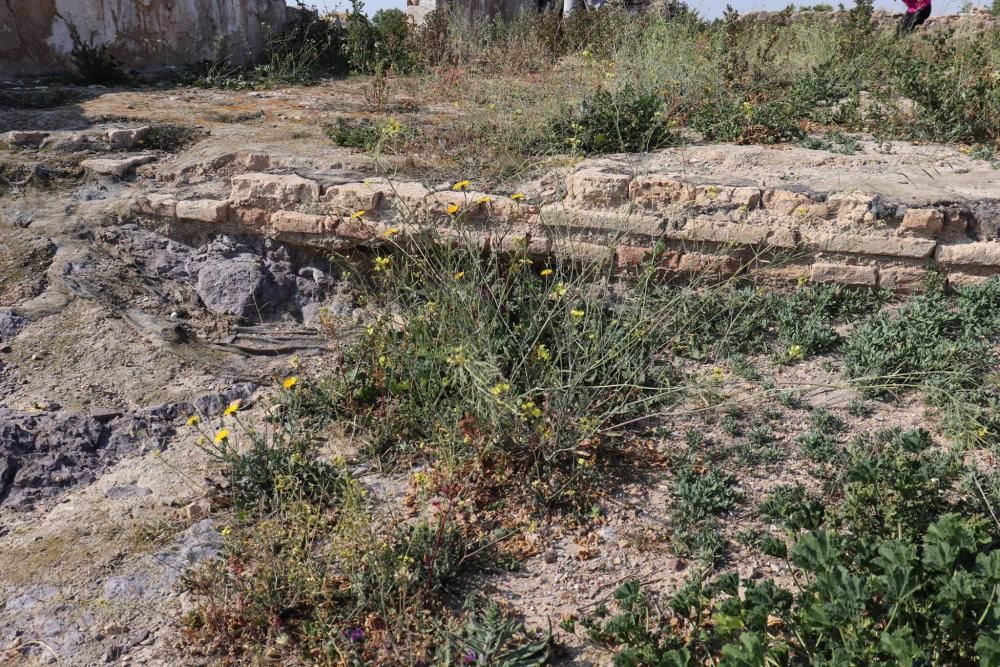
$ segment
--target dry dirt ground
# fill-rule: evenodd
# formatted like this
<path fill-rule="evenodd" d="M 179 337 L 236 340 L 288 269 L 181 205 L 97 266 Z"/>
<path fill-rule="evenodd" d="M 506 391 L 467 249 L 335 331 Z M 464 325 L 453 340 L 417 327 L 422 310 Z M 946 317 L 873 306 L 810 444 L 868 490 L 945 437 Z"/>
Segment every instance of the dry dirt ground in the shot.
<path fill-rule="evenodd" d="M 271 170 L 360 180 L 376 171 L 370 158 L 331 145 L 322 128 L 333 116 L 363 110 L 360 88 L 356 82 L 332 82 L 319 87 L 261 92 L 228 92 L 168 87 L 137 90 L 65 89 L 54 107 L 26 108 L 50 89 L 5 90 L 4 99 L 24 102 L 0 114 L 0 131 L 45 131 L 51 134 L 0 151 L 0 525 L 0 664 L 205 664 L 211 661 L 179 647 L 175 619 L 192 603 L 177 588 L 183 570 L 217 554 L 221 525 L 205 498 L 219 474 L 183 421 L 197 412 L 210 424 L 229 401 L 244 399 L 246 423 L 259 419 L 277 378 L 286 376 L 294 357 L 302 374 L 321 367 L 366 316 L 340 288 L 323 253 L 262 238 L 231 238 L 211 231 L 138 226 L 124 203 L 144 182 L 159 180 L 194 193 L 224 190 L 241 154 L 269 155 Z M 556 628 L 561 618 L 593 608 L 625 577 L 639 577 L 656 590 L 668 590 L 698 565 L 673 556 L 669 547 L 671 494 L 655 467 L 608 498 L 597 526 L 585 533 L 541 528 L 536 552 L 516 574 L 484 574 L 482 584 L 537 627 L 552 626 L 575 664 L 605 664 L 609 658 Z M 997 172 L 949 147 L 901 145 L 889 156 L 867 143 L 861 155 L 845 156 L 801 149 L 705 147 L 642 158 L 640 162 L 683 164 L 698 175 L 723 174 L 841 186 L 848 181 L 870 183 L 900 198 L 1000 196 Z M 816 363 L 767 368 L 779 387 L 828 387 L 806 392 L 806 403 L 828 406 L 861 430 L 891 425 L 913 426 L 925 419 L 918 403 L 893 404 L 861 420 L 843 411 L 856 396 L 839 385 L 839 370 Z M 775 483 L 805 478 L 792 438 L 806 429 L 803 409 L 787 409 L 770 419 L 777 444 L 789 454 L 742 477 L 742 492 L 761 499 Z M 176 153 L 107 143 L 108 131 L 164 123 L 198 128 L 196 140 Z M 733 444 L 719 428 L 695 414 L 663 424 L 662 436 L 646 445 L 662 455 L 681 445 L 688 428 L 700 428 L 706 440 Z M 148 163 L 117 176 L 80 169 L 84 159 L 148 156 Z M 727 395 L 747 401 L 748 415 L 773 404 L 723 366 Z M 772 573 L 780 564 L 739 557 L 732 555 L 745 575 Z M 316 326 L 319 305 L 340 316 L 334 328 Z M 619 167 L 639 160 L 619 156 L 609 161 Z M 725 521 L 743 529 L 740 515 Z"/>

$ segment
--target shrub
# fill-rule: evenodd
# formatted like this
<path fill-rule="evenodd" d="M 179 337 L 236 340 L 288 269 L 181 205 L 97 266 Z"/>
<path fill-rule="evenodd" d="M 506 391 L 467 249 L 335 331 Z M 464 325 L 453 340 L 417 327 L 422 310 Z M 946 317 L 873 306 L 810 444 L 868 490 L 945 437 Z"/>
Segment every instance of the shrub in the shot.
<path fill-rule="evenodd" d="M 656 93 L 640 92 L 628 84 L 617 91 L 602 90 L 584 100 L 577 110 L 560 115 L 551 121 L 551 131 L 558 148 L 568 148 L 572 151 L 586 154 L 618 152 L 645 152 L 666 146 L 676 141 L 676 137 L 669 127 L 665 118 L 662 99 Z"/>

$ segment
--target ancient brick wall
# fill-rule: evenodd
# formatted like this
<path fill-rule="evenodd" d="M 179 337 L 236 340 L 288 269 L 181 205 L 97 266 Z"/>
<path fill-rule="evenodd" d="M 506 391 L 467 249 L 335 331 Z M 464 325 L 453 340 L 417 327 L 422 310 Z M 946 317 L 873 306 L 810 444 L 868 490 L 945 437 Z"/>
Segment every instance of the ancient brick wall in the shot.
<path fill-rule="evenodd" d="M 73 70 L 73 48 L 80 45 L 107 46 L 107 53 L 120 61 L 124 67 L 143 69 L 166 65 L 181 65 L 210 59 L 219 52 L 239 63 L 259 52 L 268 30 L 280 28 L 285 24 L 287 10 L 284 0 L 9 0 L 0 3 L 0 78 Z"/>

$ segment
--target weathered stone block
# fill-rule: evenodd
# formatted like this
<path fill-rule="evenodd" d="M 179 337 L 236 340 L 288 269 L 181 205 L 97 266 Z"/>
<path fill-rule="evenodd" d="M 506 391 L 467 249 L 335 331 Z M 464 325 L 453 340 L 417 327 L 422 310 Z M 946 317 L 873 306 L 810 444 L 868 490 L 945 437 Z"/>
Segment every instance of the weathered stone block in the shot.
<path fill-rule="evenodd" d="M 326 216 L 306 214 L 293 211 L 276 211 L 271 214 L 270 219 L 271 227 L 275 232 L 314 235 L 320 236 L 329 229 L 336 227 L 336 221 L 331 219 Z"/>
<path fill-rule="evenodd" d="M 826 209 L 829 215 L 833 215 L 839 220 L 857 223 L 865 222 L 867 215 L 877 208 L 879 197 L 876 193 L 853 192 L 837 192 L 830 195 L 826 202 Z M 818 218 L 827 216 L 814 216 Z"/>
<path fill-rule="evenodd" d="M 878 281 L 878 271 L 877 267 L 818 263 L 813 265 L 811 272 L 811 281 L 819 283 L 835 283 L 847 285 L 866 286 L 876 286 Z"/>
<path fill-rule="evenodd" d="M 136 128 L 115 128 L 108 130 L 106 136 L 110 144 L 114 147 L 130 150 L 142 144 L 147 138 L 152 128 L 147 126 Z"/>
<path fill-rule="evenodd" d="M 638 272 L 646 261 L 651 257 L 652 253 L 649 248 L 623 245 L 618 245 L 615 250 L 615 265 L 618 270 L 633 273 Z"/>
<path fill-rule="evenodd" d="M 204 199 L 200 200 L 188 200 L 177 202 L 176 207 L 176 217 L 180 219 L 217 224 L 223 223 L 228 219 L 229 202 L 225 200 L 213 200 Z"/>
<path fill-rule="evenodd" d="M 269 208 L 273 209 L 290 208 L 300 204 L 317 202 L 320 197 L 320 187 L 318 182 L 292 174 L 248 173 L 232 176 L 232 189 L 230 198 L 233 202 L 237 202 L 261 208 Z"/>
<path fill-rule="evenodd" d="M 803 229 L 800 233 L 804 244 L 810 249 L 821 252 L 892 256 L 912 258 L 927 258 L 933 254 L 936 242 L 928 239 L 839 234 Z"/>
<path fill-rule="evenodd" d="M 1000 266 L 1000 242 L 976 242 L 972 243 L 938 246 L 936 254 L 936 260 L 941 263 L 948 264 L 973 266 L 996 267 Z"/>
<path fill-rule="evenodd" d="M 898 291 L 909 292 L 918 291 L 923 287 L 927 277 L 927 271 L 918 267 L 880 267 L 879 272 L 879 286 L 884 288 Z"/>
<path fill-rule="evenodd" d="M 321 200 L 325 203 L 332 205 L 341 214 L 350 214 L 358 210 L 373 211 L 381 207 L 384 201 L 385 193 L 380 184 L 371 184 L 364 182 L 334 185 L 328 187 L 324 190 Z"/>
<path fill-rule="evenodd" d="M 628 202 L 629 185 L 632 180 L 631 176 L 626 174 L 607 172 L 597 168 L 587 168 L 578 171 L 568 177 L 566 182 L 567 192 L 567 201 L 570 205 L 582 208 L 615 208 Z"/>
<path fill-rule="evenodd" d="M 679 259 L 677 266 L 677 271 L 688 273 L 700 273 L 724 275 L 731 275 L 740 271 L 744 266 L 744 261 L 739 257 L 732 255 L 719 255 L 696 253 L 685 253 Z"/>
<path fill-rule="evenodd" d="M 542 226 L 565 230 L 581 230 L 588 229 L 627 234 L 637 234 L 655 237 L 663 236 L 665 224 L 659 218 L 635 212 L 589 211 L 568 208 L 561 204 L 542 206 L 540 213 L 540 221 Z"/>
<path fill-rule="evenodd" d="M 80 163 L 84 169 L 95 174 L 106 176 L 122 177 L 134 170 L 140 166 L 156 160 L 156 156 L 150 155 L 139 155 L 122 158 L 100 158 L 85 160 Z"/>
<path fill-rule="evenodd" d="M 771 210 L 780 215 L 793 215 L 801 207 L 805 207 L 816 203 L 814 199 L 807 195 L 786 190 L 776 189 L 769 189 L 764 192 L 763 197 L 763 202 L 764 208 Z"/>
<path fill-rule="evenodd" d="M 133 202 L 131 206 L 131 210 L 136 213 L 147 215 L 172 218 L 176 217 L 177 211 L 177 202 L 172 196 L 160 194 L 152 193 L 151 194 L 139 196 Z"/>
<path fill-rule="evenodd" d="M 732 223 L 703 219 L 693 219 L 688 222 L 677 237 L 686 240 L 739 245 L 761 245 L 786 248 L 795 246 L 797 242 L 797 234 L 794 229 L 777 227 L 770 227 L 745 223 Z"/>
<path fill-rule="evenodd" d="M 899 232 L 903 234 L 907 233 L 916 235 L 932 237 L 943 229 L 945 221 L 945 217 L 942 211 L 935 209 L 908 209 L 905 213 L 898 227 Z"/>
<path fill-rule="evenodd" d="M 761 197 L 760 189 L 748 187 L 739 187 L 716 185 L 697 185 L 695 189 L 694 204 L 698 206 L 721 208 L 744 208 L 751 211 L 760 205 Z"/>
<path fill-rule="evenodd" d="M 49 136 L 49 132 L 39 131 L 10 131 L 3 135 L 3 141 L 12 146 L 38 146 Z"/>
<path fill-rule="evenodd" d="M 651 174 L 634 178 L 629 185 L 629 198 L 637 207 L 650 210 L 659 211 L 675 209 L 680 205 L 695 203 L 697 195 L 697 190 L 695 186 L 685 182 L 676 177 L 662 174 Z"/>

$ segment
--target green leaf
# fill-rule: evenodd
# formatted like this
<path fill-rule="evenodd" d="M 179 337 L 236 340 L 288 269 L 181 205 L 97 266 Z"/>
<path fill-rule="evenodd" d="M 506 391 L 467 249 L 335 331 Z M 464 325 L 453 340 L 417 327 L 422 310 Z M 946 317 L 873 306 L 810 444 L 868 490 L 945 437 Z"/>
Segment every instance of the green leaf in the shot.
<path fill-rule="evenodd" d="M 914 640 L 912 628 L 905 627 L 893 632 L 882 632 L 879 643 L 881 650 L 891 655 L 900 667 L 911 667 L 916 660 L 923 658 L 923 653 Z"/>

